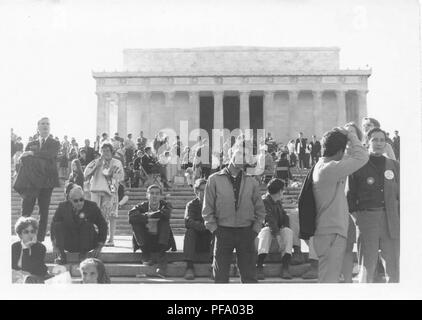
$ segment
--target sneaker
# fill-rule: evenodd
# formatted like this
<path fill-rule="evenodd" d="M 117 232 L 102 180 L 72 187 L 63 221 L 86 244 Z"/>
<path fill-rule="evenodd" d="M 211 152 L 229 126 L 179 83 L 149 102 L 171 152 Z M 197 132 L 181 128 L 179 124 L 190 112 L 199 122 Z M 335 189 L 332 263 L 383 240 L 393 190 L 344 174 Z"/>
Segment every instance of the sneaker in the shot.
<path fill-rule="evenodd" d="M 265 279 L 263 267 L 261 266 L 262 267 L 257 267 L 257 273 L 256 271 L 257 279 L 258 280 L 263 280 Z"/>
<path fill-rule="evenodd" d="M 195 279 L 194 270 L 190 268 L 186 270 L 184 277 L 185 280 L 193 280 Z"/>

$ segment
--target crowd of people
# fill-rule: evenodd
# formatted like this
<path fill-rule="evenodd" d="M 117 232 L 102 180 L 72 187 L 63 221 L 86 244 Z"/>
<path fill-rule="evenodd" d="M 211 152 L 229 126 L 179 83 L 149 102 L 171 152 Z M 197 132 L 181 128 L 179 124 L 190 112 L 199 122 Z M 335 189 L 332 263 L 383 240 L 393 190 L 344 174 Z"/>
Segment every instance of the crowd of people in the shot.
<path fill-rule="evenodd" d="M 151 265 L 158 263 L 156 274 L 165 278 L 167 271 L 167 251 L 177 249 L 170 222 L 172 204 L 163 197 L 163 190 L 170 187 L 169 177 L 175 183 L 178 176 L 185 175 L 187 183 L 193 187 L 195 198 L 186 205 L 184 249 L 186 264 L 185 279 L 195 278 L 194 264 L 197 252 L 208 254 L 212 263 L 212 277 L 216 283 L 229 283 L 230 266 L 234 249 L 242 283 L 255 283 L 264 278 L 264 262 L 269 253 L 279 253 L 281 257 L 280 277 L 291 280 L 289 265 L 303 263 L 300 239 L 308 241 L 311 268 L 303 277 L 318 278 L 319 282 L 352 282 L 353 246 L 358 243 L 359 282 L 373 282 L 377 272 L 378 260 L 383 261 L 387 282 L 399 282 L 399 167 L 399 138 L 397 130 L 391 145 L 379 122 L 372 118 L 363 118 L 362 131 L 353 123 L 327 131 L 319 142 L 315 135 L 309 144 L 301 132 L 296 141 L 292 140 L 285 146 L 274 141 L 269 133 L 265 139 L 254 144 L 241 134 L 231 144 L 231 137 L 227 138 L 220 152 L 208 154 L 209 142 L 199 136 L 194 147 L 183 146 L 179 138 L 172 144 L 163 132 L 159 132 L 150 144 L 141 132 L 135 143 L 130 133 L 124 140 L 116 133 L 112 139 L 105 133 L 97 138 L 92 148 L 88 139 L 80 149 L 75 139 L 61 141 L 50 134 L 50 120 L 43 117 L 38 123 L 38 132 L 23 150 L 22 142 L 12 133 L 12 156 L 15 165 L 14 188 L 22 197 L 22 216 L 16 224 L 15 230 L 20 240 L 12 245 L 12 269 L 28 276 L 28 282 L 37 281 L 42 282 L 52 276 L 45 266 L 45 247 L 42 243 L 45 238 L 52 189 L 60 185 L 59 178 L 66 178 L 65 190 L 66 200 L 60 203 L 51 221 L 51 237 L 57 265 L 67 264 L 66 251 L 79 253 L 83 281 L 110 282 L 100 259 L 103 246 L 113 246 L 118 209 L 129 200 L 124 187 L 147 186 L 147 201 L 140 203 L 128 211 L 128 222 L 133 230 L 133 251 L 143 251 L 142 264 Z M 282 205 L 283 191 L 291 179 L 290 167 L 310 168 L 299 198 L 299 214 L 287 214 Z M 40 222 L 30 217 L 38 200 Z M 266 184 L 267 193 L 261 197 L 260 186 Z"/>

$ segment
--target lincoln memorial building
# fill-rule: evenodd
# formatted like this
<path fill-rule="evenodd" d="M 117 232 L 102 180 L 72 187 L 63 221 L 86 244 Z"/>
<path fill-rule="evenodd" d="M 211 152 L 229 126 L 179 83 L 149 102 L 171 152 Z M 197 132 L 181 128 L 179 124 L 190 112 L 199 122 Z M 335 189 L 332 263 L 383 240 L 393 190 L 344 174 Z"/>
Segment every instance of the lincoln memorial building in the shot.
<path fill-rule="evenodd" d="M 136 138 L 142 129 L 145 137 L 152 139 L 161 129 L 170 128 L 179 134 L 180 121 L 186 121 L 189 132 L 198 128 L 206 130 L 226 128 L 231 131 L 236 128 L 247 129 L 266 129 L 277 141 L 287 143 L 289 138 L 295 138 L 301 130 L 308 139 L 315 133 L 319 139 L 326 130 L 350 121 L 359 122 L 367 113 L 366 99 L 370 69 L 360 70 L 340 69 L 339 60 L 340 49 L 336 47 L 301 47 L 297 48 L 247 47 L 211 47 L 207 48 L 173 49 L 126 49 L 123 53 L 124 62 L 121 70 L 109 72 L 92 72 L 96 81 L 97 107 L 97 135 L 106 132 L 112 135 L 117 132 L 122 136 L 132 133 Z"/>

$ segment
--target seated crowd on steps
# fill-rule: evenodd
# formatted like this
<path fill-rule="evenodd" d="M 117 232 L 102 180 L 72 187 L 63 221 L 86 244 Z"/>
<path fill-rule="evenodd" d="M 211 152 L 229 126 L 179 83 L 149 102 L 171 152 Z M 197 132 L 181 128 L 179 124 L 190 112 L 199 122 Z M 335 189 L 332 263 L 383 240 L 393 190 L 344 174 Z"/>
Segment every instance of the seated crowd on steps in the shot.
<path fill-rule="evenodd" d="M 308 239 L 310 268 L 303 278 L 317 278 L 319 282 L 352 282 L 354 242 L 358 243 L 359 282 L 375 282 L 378 275 L 379 260 L 383 263 L 386 281 L 399 282 L 399 165 L 393 148 L 387 141 L 387 136 L 375 119 L 365 117 L 362 125 L 363 135 L 354 123 L 330 130 L 317 142 L 315 135 L 309 146 L 301 133 L 297 141 L 279 151 L 270 134 L 258 147 L 263 151 L 254 163 L 255 168 L 261 166 L 260 174 L 253 175 L 248 157 L 248 143 L 241 134 L 222 157 L 217 166 L 200 163 L 201 151 L 208 144 L 199 137 L 195 148 L 184 148 L 188 155 L 183 154 L 180 139 L 170 148 L 168 140 L 161 131 L 154 140 L 153 147 L 157 153 L 164 146 L 175 150 L 178 158 L 183 159 L 170 174 L 169 150 L 164 152 L 164 158 L 157 159 L 142 132 L 136 146 L 130 134 L 125 142 L 117 134 L 111 141 L 105 133 L 91 148 L 87 139 L 83 149 L 79 150 L 75 141 L 62 143 L 61 148 L 49 133 L 49 119 L 43 118 L 38 122 L 39 136 L 26 147 L 19 160 L 14 187 L 23 197 L 23 216 L 16 224 L 16 233 L 21 239 L 12 245 L 12 268 L 16 277 L 27 282 L 42 282 L 52 277 L 44 263 L 46 250 L 43 244 L 52 189 L 58 180 L 57 168 L 44 163 L 60 155 L 63 165 L 71 153 L 69 181 L 66 185 L 66 201 L 59 204 L 51 224 L 51 236 L 57 264 L 66 264 L 66 252 L 79 252 L 83 282 L 109 283 L 104 265 L 99 259 L 104 245 L 113 246 L 118 209 L 127 201 L 123 185 L 142 182 L 147 188 L 147 199 L 129 211 L 128 222 L 133 230 L 133 249 L 142 251 L 144 265 L 157 265 L 156 276 L 167 276 L 167 252 L 177 250 L 170 222 L 172 204 L 163 198 L 162 191 L 170 187 L 168 179 L 192 168 L 193 176 L 189 176 L 196 197 L 186 205 L 184 251 L 186 263 L 185 280 L 195 279 L 195 257 L 198 252 L 206 253 L 212 261 L 212 277 L 215 283 L 229 283 L 231 258 L 235 249 L 241 283 L 255 283 L 264 278 L 265 259 L 269 253 L 280 254 L 281 264 L 279 275 L 284 279 L 292 279 L 288 266 L 305 262 L 300 246 L 302 221 L 298 221 L 298 215 L 287 215 L 282 205 L 283 190 L 292 180 L 291 167 L 308 168 L 313 165 L 310 175 L 316 217 L 312 222 L 315 230 Z M 36 199 L 40 207 L 40 222 L 30 218 Z M 21 187 L 36 180 L 37 175 L 47 178 L 31 189 Z M 259 185 L 266 183 L 267 193 L 261 197 Z M 69 167 L 59 165 L 59 170 L 64 173 Z"/>

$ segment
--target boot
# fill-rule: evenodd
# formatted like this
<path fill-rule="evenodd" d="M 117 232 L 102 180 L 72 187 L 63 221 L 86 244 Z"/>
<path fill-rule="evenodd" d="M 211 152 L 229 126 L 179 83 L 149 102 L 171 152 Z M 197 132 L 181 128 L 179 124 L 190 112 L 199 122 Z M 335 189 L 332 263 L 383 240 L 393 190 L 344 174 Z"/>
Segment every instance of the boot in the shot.
<path fill-rule="evenodd" d="M 191 261 L 187 261 L 187 265 L 184 278 L 186 280 L 194 280 L 195 278 L 193 262 Z"/>
<path fill-rule="evenodd" d="M 298 265 L 303 264 L 305 263 L 305 259 L 301 250 L 299 246 L 295 246 L 293 247 L 294 251 L 295 252 L 293 252 L 290 264 L 293 265 Z"/>
<path fill-rule="evenodd" d="M 195 279 L 194 270 L 191 268 L 187 268 L 185 273 L 184 278 L 186 280 L 193 280 Z"/>
<path fill-rule="evenodd" d="M 289 268 L 291 260 L 291 254 L 285 254 L 282 258 L 282 267 L 280 276 L 284 279 L 292 279 L 292 277 L 289 271 Z"/>
<path fill-rule="evenodd" d="M 303 277 L 301 278 L 306 279 L 318 279 L 318 260 L 316 260 L 310 259 L 309 261 L 311 265 L 311 268 L 301 276 Z"/>

